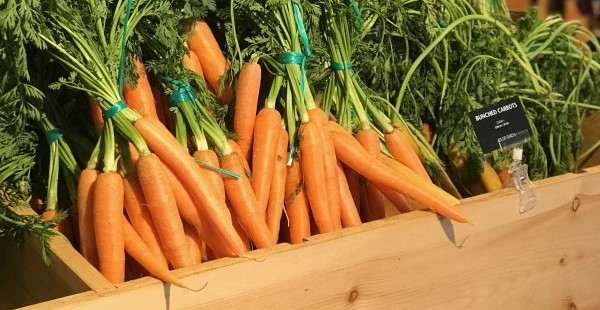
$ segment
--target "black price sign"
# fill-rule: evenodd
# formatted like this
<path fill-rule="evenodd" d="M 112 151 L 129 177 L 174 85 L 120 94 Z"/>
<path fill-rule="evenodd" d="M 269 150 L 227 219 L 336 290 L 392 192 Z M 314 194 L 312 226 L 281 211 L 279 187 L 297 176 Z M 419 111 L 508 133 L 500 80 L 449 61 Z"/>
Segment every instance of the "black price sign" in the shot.
<path fill-rule="evenodd" d="M 498 103 L 470 112 L 470 119 L 482 149 L 484 153 L 488 153 L 498 149 L 504 149 L 517 144 L 525 142 L 531 137 L 531 130 L 522 105 L 517 97 L 506 99 Z"/>

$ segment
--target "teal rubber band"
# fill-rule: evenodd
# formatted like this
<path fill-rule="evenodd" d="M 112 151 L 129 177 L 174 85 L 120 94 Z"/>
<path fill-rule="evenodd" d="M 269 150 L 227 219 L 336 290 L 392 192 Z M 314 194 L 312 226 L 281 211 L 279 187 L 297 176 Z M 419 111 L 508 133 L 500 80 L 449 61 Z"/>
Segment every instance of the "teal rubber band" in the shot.
<path fill-rule="evenodd" d="M 127 108 L 127 106 L 124 101 L 120 100 L 114 104 L 107 110 L 102 113 L 103 119 L 106 120 L 110 119 L 116 115 L 121 111 Z"/>
<path fill-rule="evenodd" d="M 445 29 L 448 25 L 446 21 L 443 20 L 439 22 L 439 26 L 443 29 Z"/>
<path fill-rule="evenodd" d="M 172 93 L 169 98 L 169 103 L 170 107 L 175 107 L 182 103 L 183 102 L 190 102 L 194 104 L 195 106 L 196 102 L 196 96 L 194 92 L 194 91 L 190 85 L 184 83 L 183 85 L 179 85 L 179 88 Z"/>
<path fill-rule="evenodd" d="M 46 133 L 46 138 L 48 143 L 51 144 L 55 143 L 56 142 L 63 137 L 63 134 L 61 130 L 57 128 L 54 129 L 47 132 Z"/>
<path fill-rule="evenodd" d="M 357 20 L 357 22 L 361 30 L 362 30 L 364 25 L 361 13 L 359 8 L 358 7 L 357 3 L 353 0 L 349 0 L 349 3 L 352 9 L 353 10 Z"/>
<path fill-rule="evenodd" d="M 169 83 L 180 87 L 172 93 L 169 98 L 169 103 L 170 107 L 175 107 L 182 103 L 187 101 L 191 102 L 196 106 L 196 95 L 194 90 L 188 83 L 166 76 L 161 77 Z"/>
<path fill-rule="evenodd" d="M 348 70 L 353 71 L 353 67 L 351 62 L 346 63 L 332 62 L 330 68 L 333 70 L 337 71 Z"/>
<path fill-rule="evenodd" d="M 212 170 L 223 174 L 238 180 L 240 179 L 240 175 L 234 172 L 229 171 L 213 165 L 209 163 L 197 159 L 194 160 L 203 166 Z"/>
<path fill-rule="evenodd" d="M 121 44 L 121 54 L 118 79 L 119 95 L 123 96 L 124 81 L 125 69 L 125 59 L 127 36 L 127 29 L 131 11 L 132 7 L 132 0 L 128 0 L 127 3 L 124 21 L 123 24 L 123 36 Z"/>
<path fill-rule="evenodd" d="M 306 57 L 310 57 L 312 52 L 311 51 L 310 45 L 304 24 L 302 19 L 302 15 L 300 11 L 300 7 L 299 3 L 295 0 L 292 0 L 292 4 L 294 13 L 294 17 L 296 22 L 299 33 L 299 35 L 303 45 L 303 53 Z"/>
<path fill-rule="evenodd" d="M 294 146 L 292 146 L 289 154 L 287 160 L 286 164 L 289 168 L 292 164 L 293 158 L 294 152 L 295 154 L 296 147 Z"/>
<path fill-rule="evenodd" d="M 281 55 L 280 55 L 279 59 L 278 59 L 280 63 L 285 64 L 299 64 L 301 67 L 300 87 L 303 93 L 304 93 L 305 89 L 305 65 L 306 55 L 302 53 L 290 51 Z"/>
<path fill-rule="evenodd" d="M 303 64 L 306 57 L 303 53 L 293 52 L 288 52 L 283 54 L 279 57 L 278 61 L 283 64 Z"/>

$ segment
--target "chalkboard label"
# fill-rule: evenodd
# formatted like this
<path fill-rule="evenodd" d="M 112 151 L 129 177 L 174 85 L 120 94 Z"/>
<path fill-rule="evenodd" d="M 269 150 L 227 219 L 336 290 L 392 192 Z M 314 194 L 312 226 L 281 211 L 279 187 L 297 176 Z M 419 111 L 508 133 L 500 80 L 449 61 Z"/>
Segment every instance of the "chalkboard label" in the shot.
<path fill-rule="evenodd" d="M 472 123 L 479 142 L 484 153 L 488 153 L 498 149 L 505 149 L 515 145 L 523 143 L 529 140 L 531 136 L 531 130 L 522 105 L 517 96 L 513 98 L 505 99 L 498 103 L 470 112 L 470 119 Z"/>

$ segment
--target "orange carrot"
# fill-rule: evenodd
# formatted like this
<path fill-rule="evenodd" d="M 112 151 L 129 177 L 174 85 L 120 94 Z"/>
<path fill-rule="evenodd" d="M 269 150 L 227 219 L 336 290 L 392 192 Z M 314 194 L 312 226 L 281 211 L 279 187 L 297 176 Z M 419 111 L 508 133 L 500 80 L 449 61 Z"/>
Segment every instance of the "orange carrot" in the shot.
<path fill-rule="evenodd" d="M 138 177 L 137 172 L 134 172 L 124 178 L 124 206 L 132 226 L 140 237 L 158 259 L 166 265 L 168 264 L 164 248 L 161 243 L 158 233 L 156 229 L 149 210 L 148 209 Z"/>
<path fill-rule="evenodd" d="M 134 57 L 134 63 L 136 67 L 139 78 L 134 88 L 131 87 L 125 83 L 123 91 L 123 95 L 128 107 L 139 112 L 144 117 L 152 118 L 158 120 L 158 115 L 156 109 L 154 97 L 149 83 L 147 74 L 141 61 L 136 57 Z"/>
<path fill-rule="evenodd" d="M 256 199 L 249 180 L 245 174 L 242 162 L 243 157 L 235 153 L 224 155 L 221 159 L 221 167 L 226 170 L 236 173 L 241 177 L 238 179 L 224 175 L 223 177 L 226 193 L 229 201 L 242 226 L 255 245 L 259 248 L 266 248 L 275 245 L 275 241 L 270 232 L 264 220 L 264 214 L 257 205 Z"/>
<path fill-rule="evenodd" d="M 337 157 L 343 162 L 376 184 L 380 184 L 402 193 L 408 197 L 427 206 L 442 215 L 459 222 L 464 223 L 468 222 L 466 215 L 456 208 L 447 203 L 442 201 L 431 195 L 431 190 L 411 184 L 412 180 L 408 180 L 389 170 L 386 165 L 379 161 L 373 161 L 370 156 L 354 138 L 348 133 L 342 133 L 333 129 L 333 139 Z"/>
<path fill-rule="evenodd" d="M 252 145 L 257 109 L 261 78 L 261 66 L 256 63 L 245 63 L 240 71 L 237 83 L 235 108 L 233 129 L 238 138 L 237 141 L 240 147 L 242 156 L 248 161 L 250 160 L 250 152 Z"/>
<path fill-rule="evenodd" d="M 342 228 L 340 213 L 341 213 L 341 198 L 337 166 L 337 160 L 335 156 L 335 152 L 331 138 L 331 133 L 327 125 L 327 118 L 323 110 L 319 108 L 315 108 L 308 111 L 311 122 L 315 122 L 318 126 L 322 141 L 324 170 L 326 181 L 324 185 L 326 188 L 331 217 L 335 230 L 338 230 Z"/>
<path fill-rule="evenodd" d="M 233 140 L 229 139 L 228 142 L 229 146 L 231 147 L 233 152 L 243 157 L 242 154 L 242 152 L 240 146 Z M 249 164 L 249 163 L 244 157 L 243 159 L 243 165 L 245 172 L 246 175 L 251 179 L 252 174 L 251 171 Z"/>
<path fill-rule="evenodd" d="M 164 126 L 149 119 L 141 118 L 134 123 L 135 127 L 140 133 L 153 151 L 169 166 L 182 184 L 188 191 L 195 205 L 200 207 L 202 211 L 201 215 L 214 230 L 219 237 L 226 242 L 228 248 L 236 254 L 240 254 L 244 252 L 244 247 L 240 239 L 235 230 L 232 226 L 231 215 L 224 201 L 218 197 L 216 190 L 206 178 L 206 174 L 195 161 Z"/>
<path fill-rule="evenodd" d="M 150 212 L 157 231 L 164 248 L 167 259 L 175 269 L 192 266 L 192 259 L 187 246 L 187 242 L 183 228 L 183 224 L 178 211 L 174 194 L 169 184 L 165 182 L 168 178 L 163 165 L 159 158 L 154 154 L 139 158 L 136 164 L 139 180 Z"/>
<path fill-rule="evenodd" d="M 78 189 L 77 193 L 78 197 L 78 212 L 80 244 L 80 251 L 83 257 L 94 267 L 98 268 L 98 255 L 94 231 L 93 208 L 93 202 L 95 183 L 100 171 L 93 169 L 86 169 L 81 172 L 78 183 Z"/>
<path fill-rule="evenodd" d="M 360 191 L 361 185 L 360 187 L 361 178 L 359 174 L 355 171 L 342 163 L 342 167 L 343 167 L 346 178 L 354 203 L 358 211 L 362 210 L 360 203 Z"/>
<path fill-rule="evenodd" d="M 200 62 L 207 83 L 215 93 L 218 93 L 220 88 L 220 80 L 229 68 L 229 62 L 225 57 L 217 41 L 208 25 L 202 20 L 197 20 L 192 26 L 192 30 L 187 42 L 190 49 L 195 52 Z M 228 104 L 233 98 L 233 94 L 231 88 L 226 85 L 219 95 L 219 102 L 223 105 Z"/>
<path fill-rule="evenodd" d="M 188 245 L 188 250 L 192 258 L 193 265 L 197 265 L 201 263 L 202 257 L 202 253 L 200 248 L 201 242 L 197 232 L 196 228 L 191 225 L 187 223 L 184 223 L 184 230 L 186 237 Z"/>
<path fill-rule="evenodd" d="M 433 138 L 433 131 L 429 123 L 423 122 L 421 128 L 421 130 L 424 136 L 426 141 L 429 143 L 431 143 Z"/>
<path fill-rule="evenodd" d="M 246 252 L 247 251 L 251 251 L 251 243 L 250 239 L 248 235 L 242 226 L 237 215 L 233 209 L 234 208 L 230 208 L 232 215 L 233 225 L 234 227 L 244 244 Z"/>
<path fill-rule="evenodd" d="M 93 196 L 93 221 L 98 255 L 99 267 L 99 271 L 113 284 L 123 283 L 125 278 L 125 257 L 123 227 L 123 214 L 124 196 L 123 181 L 121 175 L 115 172 L 104 172 L 99 175 L 94 183 Z"/>
<path fill-rule="evenodd" d="M 196 54 L 192 49 L 188 52 L 190 53 L 183 56 L 183 62 L 185 67 L 189 70 L 203 77 L 203 71 L 199 60 Z"/>
<path fill-rule="evenodd" d="M 399 162 L 392 158 L 385 156 L 381 156 L 381 162 L 392 169 L 396 173 L 403 177 L 411 180 L 414 186 L 421 187 L 429 191 L 435 197 L 439 200 L 445 202 L 449 204 L 457 204 L 461 202 L 458 199 L 436 186 L 432 186 L 432 183 L 422 178 L 413 171 Z"/>
<path fill-rule="evenodd" d="M 279 235 L 280 223 L 283 210 L 285 191 L 286 169 L 288 137 L 287 131 L 282 127 L 280 130 L 276 162 L 272 163 L 275 167 L 271 184 L 267 208 L 267 215 L 266 213 L 267 225 L 276 240 Z"/>
<path fill-rule="evenodd" d="M 251 182 L 256 198 L 260 210 L 265 214 L 268 200 L 270 186 L 273 175 L 274 166 L 273 164 L 276 160 L 278 140 L 280 134 L 281 120 L 281 115 L 276 109 L 270 108 L 264 108 L 257 114 L 254 130 L 254 140 L 252 152 L 252 175 Z"/>
<path fill-rule="evenodd" d="M 378 185 L 377 187 L 381 192 L 394 206 L 400 213 L 406 213 L 411 211 L 411 209 L 405 196 L 398 192 L 389 188 L 384 186 Z"/>
<path fill-rule="evenodd" d="M 358 210 L 354 202 L 351 191 L 348 184 L 341 162 L 337 161 L 338 179 L 338 184 L 340 188 L 341 210 L 340 208 L 341 214 L 340 214 L 343 227 L 350 227 L 360 225 L 361 223 L 360 214 L 359 216 Z"/>
<path fill-rule="evenodd" d="M 177 286 L 187 288 L 187 287 L 180 282 L 176 277 L 171 274 L 167 266 L 160 261 L 145 244 L 137 234 L 127 219 L 123 217 L 124 227 L 125 251 L 149 272 L 154 276 L 163 281 Z"/>
<path fill-rule="evenodd" d="M 327 190 L 323 185 L 327 182 L 324 170 L 322 141 L 319 133 L 319 129 L 316 124 L 309 122 L 301 125 L 299 131 L 301 159 L 301 164 L 304 175 L 305 186 L 312 213 L 320 233 L 334 232 L 335 228 L 331 217 Z"/>
<path fill-rule="evenodd" d="M 201 164 L 200 166 L 205 172 L 210 181 L 215 187 L 219 196 L 224 200 L 225 198 L 225 191 L 223 181 L 220 173 L 205 166 Z M 193 157 L 201 161 L 201 162 L 209 164 L 215 167 L 219 167 L 219 160 L 217 154 L 212 150 L 198 150 L 194 152 Z"/>
<path fill-rule="evenodd" d="M 90 96 L 88 104 L 89 103 L 91 117 L 97 134 L 100 135 L 104 126 L 104 118 L 103 120 L 102 110 L 98 103 L 92 98 Z"/>
<path fill-rule="evenodd" d="M 387 148 L 395 159 L 426 179 L 431 182 L 431 180 L 424 167 L 419 157 L 413 148 L 406 133 L 402 132 L 395 128 L 392 132 L 385 134 L 385 139 Z"/>
<path fill-rule="evenodd" d="M 304 239 L 310 237 L 311 233 L 310 224 L 310 209 L 304 188 L 304 182 L 302 176 L 301 166 L 297 158 L 294 158 L 290 167 L 287 168 L 287 172 L 285 188 L 285 203 L 287 214 L 289 218 L 289 226 L 290 242 L 293 244 L 297 244 L 302 243 Z"/>
<path fill-rule="evenodd" d="M 364 211 L 367 216 L 365 220 L 371 221 L 385 218 L 384 196 L 377 188 L 375 184 L 368 182 L 366 185 L 366 190 L 369 207 L 369 209 Z M 378 134 L 372 128 L 367 130 L 360 130 L 357 134 L 356 139 L 364 148 L 374 160 L 379 160 L 380 154 L 380 146 Z"/>

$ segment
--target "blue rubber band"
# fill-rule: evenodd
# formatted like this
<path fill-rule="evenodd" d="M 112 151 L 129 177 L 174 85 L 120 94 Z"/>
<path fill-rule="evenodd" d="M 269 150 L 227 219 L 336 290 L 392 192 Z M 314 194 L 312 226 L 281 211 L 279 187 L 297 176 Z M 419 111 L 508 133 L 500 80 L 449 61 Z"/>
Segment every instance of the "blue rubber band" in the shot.
<path fill-rule="evenodd" d="M 302 15 L 300 11 L 300 7 L 299 3 L 295 0 L 292 0 L 292 4 L 294 13 L 294 17 L 296 22 L 299 33 L 299 35 L 303 45 L 303 53 L 306 57 L 310 57 L 312 52 L 311 51 L 310 45 L 304 24 L 302 19 Z"/>
<path fill-rule="evenodd" d="M 357 22 L 361 30 L 362 30 L 364 25 L 361 13 L 359 8 L 358 7 L 357 3 L 353 0 L 349 0 L 349 3 L 352 9 L 353 10 L 357 20 Z"/>
<path fill-rule="evenodd" d="M 169 83 L 178 86 L 178 89 L 171 94 L 169 98 L 169 107 L 175 107 L 184 102 L 191 102 L 196 106 L 196 95 L 194 90 L 188 83 L 166 76 L 161 77 Z"/>
<path fill-rule="evenodd" d="M 351 62 L 346 63 L 332 62 L 330 67 L 331 69 L 336 71 L 347 70 L 353 71 L 353 67 Z"/>
<path fill-rule="evenodd" d="M 293 157 L 293 156 L 295 152 L 296 148 L 295 146 L 292 146 L 287 159 L 286 165 L 289 167 L 292 165 Z"/>
<path fill-rule="evenodd" d="M 46 138 L 48 143 L 51 144 L 55 143 L 56 142 L 63 137 L 63 134 L 61 130 L 57 128 L 54 129 L 47 132 L 46 133 Z"/>
<path fill-rule="evenodd" d="M 300 87 L 304 95 L 305 87 L 305 65 L 306 55 L 302 53 L 296 52 L 288 52 L 283 54 L 279 57 L 278 61 L 283 64 L 296 64 L 300 65 L 301 69 L 300 83 Z"/>
<path fill-rule="evenodd" d="M 116 115 L 121 111 L 127 108 L 127 106 L 123 100 L 120 100 L 114 104 L 107 110 L 102 113 L 103 119 L 106 120 L 110 119 Z"/>

